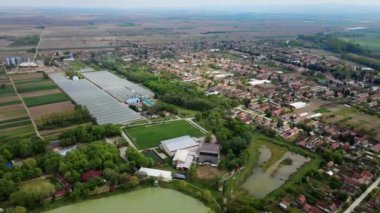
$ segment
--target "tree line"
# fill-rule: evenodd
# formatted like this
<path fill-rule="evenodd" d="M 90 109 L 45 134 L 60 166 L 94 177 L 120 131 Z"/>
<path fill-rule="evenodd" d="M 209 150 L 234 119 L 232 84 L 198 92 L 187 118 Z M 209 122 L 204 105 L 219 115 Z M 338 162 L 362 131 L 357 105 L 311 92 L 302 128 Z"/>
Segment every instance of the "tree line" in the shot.
<path fill-rule="evenodd" d="M 79 126 L 73 129 L 71 129 L 59 135 L 60 145 L 63 146 L 68 146 L 73 145 L 79 143 L 88 143 L 94 141 L 103 139 L 106 137 L 111 137 L 120 135 L 120 131 L 119 126 L 115 125 L 108 124 L 106 125 L 97 125 L 83 126 Z"/>
<path fill-rule="evenodd" d="M 94 123 L 95 119 L 91 116 L 87 108 L 82 106 L 77 106 L 76 105 L 74 111 L 69 112 L 53 113 L 45 115 L 44 115 L 36 122 L 39 130 L 46 130 L 60 128 L 66 127 L 70 126 L 89 122 Z"/>

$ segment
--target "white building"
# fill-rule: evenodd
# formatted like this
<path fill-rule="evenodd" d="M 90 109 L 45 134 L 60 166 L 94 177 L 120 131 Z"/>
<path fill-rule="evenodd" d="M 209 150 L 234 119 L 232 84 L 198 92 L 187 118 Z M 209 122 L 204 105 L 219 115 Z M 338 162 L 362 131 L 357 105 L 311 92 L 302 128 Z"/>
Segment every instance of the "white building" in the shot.
<path fill-rule="evenodd" d="M 169 171 L 154 169 L 141 167 L 138 172 L 139 175 L 145 175 L 149 177 L 160 179 L 162 181 L 168 182 L 172 181 L 172 173 Z"/>
<path fill-rule="evenodd" d="M 291 103 L 290 105 L 297 109 L 298 109 L 302 108 L 306 106 L 306 103 L 304 102 L 294 102 L 296 103 Z"/>
<path fill-rule="evenodd" d="M 252 86 L 264 84 L 268 84 L 272 82 L 268 80 L 261 80 L 255 79 L 251 79 L 249 82 L 249 84 L 253 85 Z"/>
<path fill-rule="evenodd" d="M 199 143 L 193 138 L 187 135 L 188 136 L 184 136 L 167 140 L 161 141 L 161 143 L 160 147 L 170 156 L 174 156 L 177 151 L 180 150 L 186 150 L 190 152 L 195 152 L 199 150 Z"/>
<path fill-rule="evenodd" d="M 193 161 L 194 157 L 189 151 L 185 150 L 178 150 L 174 156 L 173 161 L 173 166 L 177 167 L 175 168 L 178 169 L 190 169 L 191 166 Z"/>

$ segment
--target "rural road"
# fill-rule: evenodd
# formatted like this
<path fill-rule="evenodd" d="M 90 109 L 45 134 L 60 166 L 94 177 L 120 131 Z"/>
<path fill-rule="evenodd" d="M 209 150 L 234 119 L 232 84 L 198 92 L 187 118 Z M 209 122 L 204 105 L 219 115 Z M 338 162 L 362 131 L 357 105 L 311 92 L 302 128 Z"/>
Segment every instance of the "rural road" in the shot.
<path fill-rule="evenodd" d="M 125 133 L 122 128 L 120 129 L 122 137 L 126 140 L 127 140 L 128 144 L 132 147 L 133 147 L 138 150 L 139 150 L 134 144 L 131 140 Z"/>
<path fill-rule="evenodd" d="M 193 121 L 192 118 L 185 118 L 187 119 L 183 119 L 185 120 L 191 125 L 200 130 L 202 133 L 207 134 L 208 132 L 207 130 L 202 127 L 198 124 Z"/>
<path fill-rule="evenodd" d="M 39 48 L 43 37 L 46 29 L 46 27 L 45 27 L 42 32 L 39 39 L 36 49 L 34 57 L 34 59 L 35 61 L 38 55 Z"/>
<path fill-rule="evenodd" d="M 364 193 L 351 204 L 352 205 L 348 207 L 344 212 L 345 213 L 349 213 L 353 212 L 353 211 L 362 201 L 362 200 L 366 198 L 369 193 L 377 187 L 380 182 L 380 178 L 378 178 Z"/>

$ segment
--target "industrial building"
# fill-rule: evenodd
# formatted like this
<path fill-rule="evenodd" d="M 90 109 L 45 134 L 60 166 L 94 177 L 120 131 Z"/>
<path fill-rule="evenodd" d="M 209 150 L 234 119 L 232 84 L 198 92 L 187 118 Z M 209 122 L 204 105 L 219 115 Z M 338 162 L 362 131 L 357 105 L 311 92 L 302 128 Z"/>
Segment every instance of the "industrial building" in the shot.
<path fill-rule="evenodd" d="M 167 140 L 161 141 L 161 143 L 160 147 L 171 157 L 175 155 L 178 150 L 186 150 L 192 152 L 197 152 L 199 149 L 199 143 L 193 138 L 187 135 L 188 136 L 184 136 Z"/>

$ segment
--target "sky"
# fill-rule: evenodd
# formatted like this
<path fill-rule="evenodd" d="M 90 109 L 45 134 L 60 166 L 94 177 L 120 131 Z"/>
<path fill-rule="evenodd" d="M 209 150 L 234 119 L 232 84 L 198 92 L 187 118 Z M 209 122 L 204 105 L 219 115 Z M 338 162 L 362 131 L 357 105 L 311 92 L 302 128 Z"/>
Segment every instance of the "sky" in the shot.
<path fill-rule="evenodd" d="M 100 8 L 117 8 L 121 9 L 138 8 L 200 8 L 209 9 L 213 7 L 226 7 L 230 6 L 237 7 L 253 7 L 259 5 L 264 5 L 273 4 L 278 5 L 301 4 L 335 4 L 333 3 L 341 4 L 364 5 L 373 5 L 380 6 L 380 0 L 0 0 L 0 6 L 23 7 L 59 7 Z"/>

